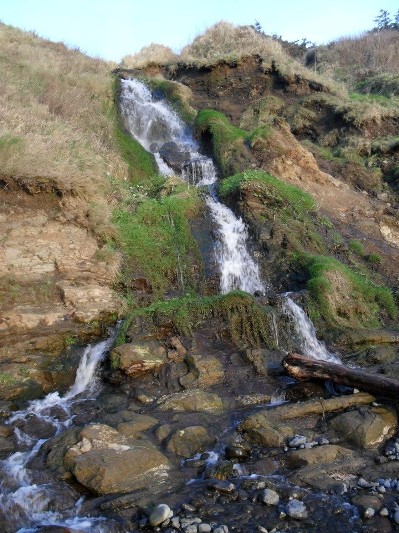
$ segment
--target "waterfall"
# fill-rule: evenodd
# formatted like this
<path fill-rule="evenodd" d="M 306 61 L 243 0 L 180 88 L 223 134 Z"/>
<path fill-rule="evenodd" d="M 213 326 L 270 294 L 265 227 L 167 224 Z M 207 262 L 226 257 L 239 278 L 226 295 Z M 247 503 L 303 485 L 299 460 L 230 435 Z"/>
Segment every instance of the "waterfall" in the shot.
<path fill-rule="evenodd" d="M 30 436 L 25 430 L 33 421 L 38 420 L 53 427 L 53 434 L 57 435 L 70 426 L 73 416 L 71 408 L 75 402 L 88 398 L 95 394 L 98 387 L 97 371 L 99 364 L 114 341 L 115 332 L 108 339 L 94 345 L 87 346 L 82 356 L 76 375 L 75 382 L 63 397 L 57 392 L 50 393 L 43 399 L 31 401 L 26 409 L 15 412 L 9 419 L 7 423 L 13 425 L 23 424 L 24 430 L 19 427 L 15 427 L 15 435 L 22 450 L 31 447 L 30 451 L 17 451 L 5 460 L 0 461 L 0 471 L 2 480 L 0 484 L 0 523 L 2 518 L 7 519 L 5 533 L 16 531 L 32 531 L 36 529 L 19 529 L 42 525 L 56 525 L 70 527 L 76 526 L 80 531 L 101 532 L 97 525 L 104 519 L 89 519 L 76 516 L 78 509 L 73 509 L 65 513 L 50 511 L 50 505 L 58 496 L 50 484 L 37 485 L 33 482 L 28 465 L 31 459 L 35 457 L 47 439 L 36 439 Z"/>
<path fill-rule="evenodd" d="M 259 267 L 250 255 L 248 248 L 248 230 L 242 219 L 236 216 L 233 211 L 219 201 L 215 188 L 217 174 L 212 160 L 199 152 L 199 146 L 185 125 L 165 101 L 156 100 L 147 87 L 138 80 L 122 80 L 121 107 L 126 126 L 134 137 L 148 150 L 154 153 L 161 174 L 168 175 L 175 173 L 161 154 L 164 146 L 168 143 L 175 143 L 181 161 L 179 173 L 189 184 L 208 187 L 206 203 L 216 228 L 215 256 L 220 272 L 220 291 L 224 294 L 236 288 L 253 294 L 257 291 L 264 292 L 268 286 L 261 280 Z M 292 320 L 302 352 L 308 356 L 333 362 L 340 362 L 339 358 L 327 350 L 323 343 L 317 340 L 314 326 L 304 312 L 289 296 L 285 295 L 283 307 L 283 312 Z M 275 334 L 278 343 L 278 335 L 277 326 L 273 317 Z"/>
<path fill-rule="evenodd" d="M 309 357 L 334 363 L 342 363 L 338 356 L 328 351 L 325 345 L 317 339 L 314 325 L 300 306 L 298 306 L 286 293 L 283 303 L 283 312 L 291 318 L 300 343 L 300 347 L 303 353 Z"/>
<path fill-rule="evenodd" d="M 174 172 L 162 157 L 160 152 L 166 143 L 174 143 L 178 148 L 178 152 L 185 160 L 181 162 L 180 175 L 190 184 L 209 188 L 206 203 L 216 228 L 217 238 L 215 245 L 215 253 L 220 272 L 220 289 L 223 294 L 235 289 L 251 293 L 265 290 L 265 285 L 261 280 L 259 268 L 248 252 L 248 231 L 243 221 L 235 215 L 233 211 L 219 201 L 216 194 L 214 185 L 217 180 L 217 174 L 212 159 L 200 154 L 198 144 L 175 112 L 173 112 L 165 102 L 156 100 L 146 86 L 137 80 L 122 80 L 121 107 L 126 126 L 143 147 L 154 153 L 161 174 L 168 176 Z"/>

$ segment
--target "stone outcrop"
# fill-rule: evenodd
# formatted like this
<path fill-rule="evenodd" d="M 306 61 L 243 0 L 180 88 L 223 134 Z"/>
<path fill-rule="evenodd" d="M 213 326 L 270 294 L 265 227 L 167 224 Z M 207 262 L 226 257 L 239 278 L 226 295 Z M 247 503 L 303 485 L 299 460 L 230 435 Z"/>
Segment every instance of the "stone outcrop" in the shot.
<path fill-rule="evenodd" d="M 375 447 L 393 435 L 397 429 L 398 424 L 396 412 L 394 410 L 381 407 L 374 407 L 368 408 L 362 407 L 336 416 L 330 422 L 331 428 L 343 438 L 362 448 L 371 448 Z"/>
<path fill-rule="evenodd" d="M 199 412 L 218 413 L 224 410 L 224 406 L 223 401 L 218 395 L 201 390 L 190 390 L 183 392 L 173 394 L 159 401 L 159 406 L 162 411 L 167 411 L 169 410 L 179 412 Z"/>
<path fill-rule="evenodd" d="M 101 324 L 114 322 L 123 310 L 123 302 L 111 286 L 120 267 L 119 254 L 101 254 L 98 241 L 89 230 L 85 212 L 88 206 L 77 198 L 71 198 L 56 190 L 50 181 L 34 190 L 23 183 L 9 178 L 0 190 L 0 232 L 2 236 L 0 248 L 0 373 L 5 377 L 1 384 L 0 397 L 11 398 L 26 394 L 34 387 L 33 397 L 55 386 L 51 380 L 37 379 L 36 374 L 48 372 L 48 366 L 52 359 L 59 356 L 64 348 L 72 342 L 90 340 L 102 332 Z"/>
<path fill-rule="evenodd" d="M 101 424 L 94 424 L 85 428 L 80 432 L 78 443 L 66 452 L 64 460 L 65 464 L 80 483 L 93 492 L 99 494 L 122 493 L 144 488 L 156 477 L 158 481 L 166 477 L 170 466 L 167 458 L 163 455 L 144 437 L 137 439 L 128 438 L 109 426 Z"/>
<path fill-rule="evenodd" d="M 145 372 L 154 370 L 158 368 L 167 361 L 166 356 L 166 350 L 164 346 L 158 342 L 149 340 L 133 343 L 124 344 L 117 347 L 111 352 L 111 365 L 115 368 L 119 369 L 129 376 Z"/>

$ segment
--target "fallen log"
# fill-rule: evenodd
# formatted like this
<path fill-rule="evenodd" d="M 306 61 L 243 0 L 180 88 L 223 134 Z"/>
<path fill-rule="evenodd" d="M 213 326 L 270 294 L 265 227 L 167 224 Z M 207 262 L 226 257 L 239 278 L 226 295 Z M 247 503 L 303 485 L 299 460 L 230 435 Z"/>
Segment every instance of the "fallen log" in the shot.
<path fill-rule="evenodd" d="M 371 404 L 375 401 L 375 397 L 367 393 L 359 392 L 359 393 L 336 397 L 328 399 L 314 399 L 304 402 L 286 405 L 278 406 L 267 411 L 268 416 L 276 417 L 281 420 L 287 420 L 314 415 L 322 415 L 326 413 L 348 409 L 354 407 Z"/>
<path fill-rule="evenodd" d="M 335 383 L 349 386 L 373 394 L 393 398 L 399 398 L 399 381 L 381 375 L 373 374 L 357 368 L 352 368 L 342 365 L 325 361 L 310 358 L 295 353 L 291 353 L 284 358 L 283 365 L 289 375 L 299 380 L 307 380 L 312 379 L 329 380 Z"/>

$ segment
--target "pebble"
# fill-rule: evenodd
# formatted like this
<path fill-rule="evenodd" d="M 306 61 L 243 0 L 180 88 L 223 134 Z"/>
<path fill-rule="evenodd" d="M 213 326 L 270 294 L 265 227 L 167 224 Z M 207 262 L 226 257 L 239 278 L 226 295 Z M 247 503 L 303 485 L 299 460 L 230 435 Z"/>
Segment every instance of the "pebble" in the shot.
<path fill-rule="evenodd" d="M 173 516 L 173 512 L 168 505 L 164 504 L 158 504 L 151 513 L 149 519 L 149 521 L 150 525 L 154 527 L 159 525 L 166 520 L 172 517 Z"/>
<path fill-rule="evenodd" d="M 385 507 L 380 510 L 379 514 L 384 517 L 389 516 L 389 512 L 387 508 Z"/>
<path fill-rule="evenodd" d="M 289 517 L 299 519 L 303 519 L 307 517 L 307 510 L 305 505 L 302 501 L 295 499 L 291 499 L 286 506 L 286 513 Z"/>
<path fill-rule="evenodd" d="M 182 505 L 182 509 L 189 512 L 195 512 L 197 508 L 192 505 L 187 503 L 183 503 Z"/>
<path fill-rule="evenodd" d="M 184 530 L 187 533 L 198 533 L 198 526 L 195 524 L 187 526 Z"/>
<path fill-rule="evenodd" d="M 364 488 L 370 488 L 374 487 L 374 484 L 369 482 L 363 478 L 362 477 L 358 480 L 357 484 L 359 487 Z"/>
<path fill-rule="evenodd" d="M 393 516 L 393 519 L 396 524 L 399 524 L 399 510 L 396 510 Z"/>
<path fill-rule="evenodd" d="M 209 533 L 212 531 L 212 527 L 210 524 L 206 523 L 201 523 L 203 524 L 199 524 L 198 528 L 198 532 L 201 533 Z"/>
<path fill-rule="evenodd" d="M 228 481 L 223 480 L 219 480 L 213 479 L 215 480 L 211 480 L 208 484 L 208 488 L 212 489 L 219 492 L 226 493 L 232 493 L 235 489 L 236 488 L 234 484 Z"/>
<path fill-rule="evenodd" d="M 305 436 L 297 435 L 296 435 L 288 441 L 288 447 L 292 448 L 296 448 L 305 445 L 307 440 Z"/>
<path fill-rule="evenodd" d="M 271 489 L 267 488 L 263 491 L 262 496 L 262 500 L 265 504 L 270 505 L 278 505 L 280 499 L 278 493 Z"/>
<path fill-rule="evenodd" d="M 180 529 L 180 518 L 178 517 L 173 517 L 171 523 L 172 523 L 172 527 L 176 529 Z"/>
<path fill-rule="evenodd" d="M 369 507 L 364 512 L 364 517 L 367 518 L 372 518 L 375 514 L 375 510 L 373 508 Z"/>
<path fill-rule="evenodd" d="M 229 533 L 229 530 L 227 526 L 226 525 L 222 525 L 214 529 L 214 533 Z"/>

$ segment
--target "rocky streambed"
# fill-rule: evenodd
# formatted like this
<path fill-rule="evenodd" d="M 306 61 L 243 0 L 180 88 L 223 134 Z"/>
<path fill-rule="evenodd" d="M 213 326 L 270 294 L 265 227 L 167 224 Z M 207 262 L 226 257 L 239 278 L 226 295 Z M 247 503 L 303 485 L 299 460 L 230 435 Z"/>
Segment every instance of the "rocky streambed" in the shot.
<path fill-rule="evenodd" d="M 38 454 L 32 453 L 26 463 L 29 481 L 21 486 L 25 493 L 10 502 L 7 498 L 17 483 L 17 475 L 4 477 L 0 517 L 5 532 L 22 531 L 183 531 L 187 532 L 312 531 L 396 531 L 399 520 L 399 444 L 397 439 L 397 415 L 393 405 L 362 392 L 329 398 L 322 383 L 292 383 L 280 367 L 281 354 L 259 350 L 256 356 L 238 350 L 233 344 L 214 338 L 209 328 L 195 332 L 192 341 L 172 335 L 163 341 L 150 340 L 127 344 L 114 349 L 103 367 L 103 383 L 98 395 L 79 392 L 67 406 L 56 400 L 44 410 L 31 408 L 27 416 L 2 420 L 0 445 L 4 457 L 17 449 L 21 452 L 40 442 Z M 42 499 L 41 511 L 34 516 L 28 512 L 35 499 Z M 1 468 L 15 471 L 17 459 L 14 453 L 13 465 L 5 460 Z M 8 405 L 2 404 L 2 414 L 6 415 Z"/>

